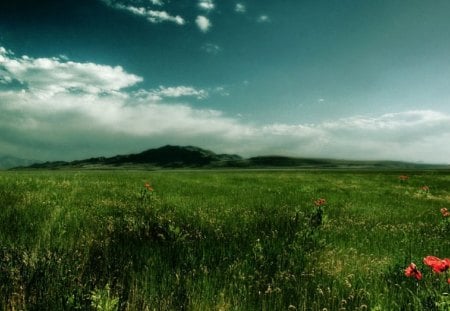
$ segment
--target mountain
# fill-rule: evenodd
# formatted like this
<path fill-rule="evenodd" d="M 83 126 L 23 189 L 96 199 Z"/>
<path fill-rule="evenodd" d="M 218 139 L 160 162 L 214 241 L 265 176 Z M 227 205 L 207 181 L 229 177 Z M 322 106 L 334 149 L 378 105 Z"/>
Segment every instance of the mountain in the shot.
<path fill-rule="evenodd" d="M 111 157 L 100 157 L 68 162 L 59 161 L 53 162 L 38 163 L 30 165 L 25 163 L 19 168 L 50 169 L 117 169 L 121 168 L 128 169 L 148 169 L 171 168 L 232 168 L 255 169 L 352 169 L 401 170 L 424 169 L 443 169 L 450 170 L 450 165 L 436 165 L 395 161 L 364 161 L 290 157 L 274 155 L 268 156 L 258 156 L 245 159 L 236 154 L 217 154 L 211 151 L 192 146 L 175 146 L 167 145 L 162 147 L 154 149 L 150 149 L 137 154 L 119 155 Z M 16 166 L 11 161 L 8 167 Z"/>
<path fill-rule="evenodd" d="M 221 154 L 217 154 L 211 151 L 192 146 L 175 146 L 167 145 L 162 147 L 154 149 L 150 149 L 137 154 L 121 155 L 117 155 L 109 158 L 103 157 L 92 158 L 88 159 L 69 162 L 48 162 L 30 165 L 29 168 L 48 168 L 52 169 L 57 168 L 71 167 L 76 168 L 117 167 L 126 167 L 137 166 L 161 168 L 181 168 L 188 167 L 195 168 L 215 166 L 226 166 L 228 162 L 241 161 L 241 157 L 237 155 Z"/>
<path fill-rule="evenodd" d="M 420 163 L 416 163 L 397 161 L 374 161 L 352 160 L 327 159 L 315 158 L 300 158 L 280 156 L 256 156 L 248 159 L 249 165 L 255 167 L 282 167 L 305 168 L 312 168 L 333 169 L 337 168 L 342 169 L 418 169 L 450 169 L 450 165 L 443 165 Z"/>
<path fill-rule="evenodd" d="M 230 160 L 238 160 L 242 158 L 236 155 L 218 155 L 211 151 L 202 149 L 197 147 L 189 146 L 184 147 L 167 145 L 156 149 L 150 149 L 141 153 L 122 156 L 117 156 L 112 158 L 106 159 L 106 164 L 121 164 L 125 163 L 146 164 L 153 164 L 164 167 L 177 167 L 190 166 L 199 167 L 209 165 L 214 162 Z"/>

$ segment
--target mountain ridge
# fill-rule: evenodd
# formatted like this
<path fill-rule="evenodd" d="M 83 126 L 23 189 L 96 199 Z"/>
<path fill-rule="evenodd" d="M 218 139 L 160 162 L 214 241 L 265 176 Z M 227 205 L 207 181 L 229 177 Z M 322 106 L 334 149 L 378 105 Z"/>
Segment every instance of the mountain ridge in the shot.
<path fill-rule="evenodd" d="M 33 160 L 20 158 L 6 155 L 0 155 L 0 170 L 3 169 L 8 169 L 21 166 L 28 166 L 38 162 L 39 161 Z"/>
<path fill-rule="evenodd" d="M 181 168 L 186 167 L 197 168 L 209 166 L 219 162 L 234 161 L 239 161 L 243 159 L 239 155 L 221 154 L 217 154 L 212 151 L 193 146 L 180 146 L 166 145 L 158 148 L 150 149 L 134 154 L 118 155 L 110 157 L 95 157 L 87 159 L 71 161 L 70 162 L 58 161 L 32 164 L 27 168 L 61 168 L 68 167 L 91 168 L 96 166 L 115 167 L 142 165 L 152 166 L 156 168 Z"/>
<path fill-rule="evenodd" d="M 370 161 L 291 157 L 286 156 L 274 155 L 257 156 L 248 158 L 244 158 L 236 154 L 217 154 L 212 151 L 193 146 L 182 146 L 166 145 L 161 147 L 152 149 L 148 149 L 139 153 L 111 156 L 113 157 L 95 157 L 81 160 L 69 161 L 57 161 L 41 163 L 36 163 L 29 165 L 23 165 L 14 169 L 171 169 L 182 168 L 203 169 L 226 168 L 257 169 L 275 168 L 290 169 L 288 168 L 299 169 L 389 169 L 393 170 L 398 169 L 446 169 L 450 170 L 450 165 L 427 164 L 421 163 L 414 163 L 398 161 Z"/>

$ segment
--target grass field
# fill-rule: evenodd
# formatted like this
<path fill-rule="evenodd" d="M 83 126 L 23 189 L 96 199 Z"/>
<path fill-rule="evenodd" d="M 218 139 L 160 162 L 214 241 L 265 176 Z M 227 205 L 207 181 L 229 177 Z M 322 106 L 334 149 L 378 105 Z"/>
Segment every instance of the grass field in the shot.
<path fill-rule="evenodd" d="M 450 217 L 441 215 L 441 208 L 450 208 L 450 174 L 445 172 L 408 172 L 408 180 L 398 178 L 405 172 L 282 171 L 31 171 L 27 172 L 0 172 L 0 309 L 5 310 L 450 310 L 449 270 L 437 274 L 422 262 L 425 256 L 450 257 Z M 421 280 L 405 276 L 405 270 L 413 261 L 422 274 Z"/>

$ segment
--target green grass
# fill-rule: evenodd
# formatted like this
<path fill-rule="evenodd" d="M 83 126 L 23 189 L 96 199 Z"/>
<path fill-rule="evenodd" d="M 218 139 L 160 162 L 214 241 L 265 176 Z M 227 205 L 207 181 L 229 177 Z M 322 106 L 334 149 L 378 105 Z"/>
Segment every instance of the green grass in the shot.
<path fill-rule="evenodd" d="M 29 172 L 0 172 L 0 310 L 450 310 L 448 276 L 435 274 L 421 262 L 424 256 L 450 257 L 450 221 L 443 218 L 438 210 L 443 207 L 450 207 L 450 174 L 443 172 L 409 172 L 410 179 L 403 183 L 399 179 L 400 172 L 288 171 L 31 171 Z M 405 277 L 404 270 L 411 262 L 415 262 L 424 275 L 421 281 Z M 326 198 L 322 219 L 314 203 L 318 198 Z M 143 186 L 149 181 L 155 190 L 151 193 Z M 429 193 L 419 190 L 424 185 L 430 186 Z"/>

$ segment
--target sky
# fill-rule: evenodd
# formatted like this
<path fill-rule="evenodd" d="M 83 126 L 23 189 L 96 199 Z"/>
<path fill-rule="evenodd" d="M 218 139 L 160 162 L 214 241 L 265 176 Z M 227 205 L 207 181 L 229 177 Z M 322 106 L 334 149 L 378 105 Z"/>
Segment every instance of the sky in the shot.
<path fill-rule="evenodd" d="M 450 9 L 450 1 L 347 0 L 54 0 L 6 0 L 0 2 L 0 155 L 43 161 L 83 159 L 89 157 L 134 153 L 168 144 L 198 146 L 219 153 L 236 153 L 243 156 L 270 155 L 370 160 L 397 160 L 432 163 L 450 163 Z"/>

